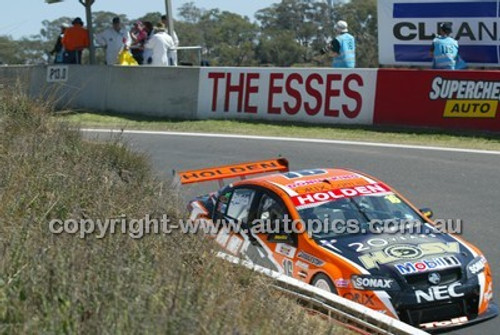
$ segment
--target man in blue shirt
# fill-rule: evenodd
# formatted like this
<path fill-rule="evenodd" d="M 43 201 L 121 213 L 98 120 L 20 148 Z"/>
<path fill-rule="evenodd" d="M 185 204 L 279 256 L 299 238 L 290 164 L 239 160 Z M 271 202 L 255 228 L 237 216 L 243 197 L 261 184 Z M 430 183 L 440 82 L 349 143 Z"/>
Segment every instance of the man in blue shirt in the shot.
<path fill-rule="evenodd" d="M 333 53 L 333 61 L 332 66 L 335 68 L 355 68 L 356 58 L 355 53 L 356 49 L 356 45 L 354 37 L 348 33 L 348 25 L 346 21 L 341 20 L 336 23 L 335 28 L 338 34 L 335 39 L 333 39 L 331 46 Z"/>
<path fill-rule="evenodd" d="M 432 44 L 431 51 L 433 55 L 433 69 L 446 69 L 455 70 L 456 68 L 458 57 L 458 52 L 459 48 L 458 43 L 454 38 L 450 37 L 452 30 L 451 23 L 441 23 L 439 26 L 439 35 L 434 39 Z"/>

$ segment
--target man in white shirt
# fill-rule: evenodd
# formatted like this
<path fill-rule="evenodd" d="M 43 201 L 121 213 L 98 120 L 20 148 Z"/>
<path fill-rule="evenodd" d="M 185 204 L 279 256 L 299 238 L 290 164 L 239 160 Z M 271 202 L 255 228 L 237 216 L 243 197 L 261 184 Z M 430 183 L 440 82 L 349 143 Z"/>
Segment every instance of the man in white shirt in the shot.
<path fill-rule="evenodd" d="M 113 26 L 107 29 L 96 36 L 97 42 L 101 45 L 106 47 L 106 65 L 113 65 L 118 64 L 118 56 L 122 50 L 128 50 L 131 44 L 131 39 L 128 31 L 121 26 L 120 17 L 115 17 L 112 21 Z"/>
<path fill-rule="evenodd" d="M 179 47 L 179 39 L 174 29 L 171 35 L 171 36 L 174 42 L 174 49 L 171 49 L 168 56 L 169 57 L 170 65 L 175 66 L 179 65 L 178 64 L 177 48 Z M 162 15 L 161 20 L 165 27 L 168 27 L 168 19 L 167 15 Z"/>
<path fill-rule="evenodd" d="M 155 32 L 148 41 L 145 46 L 146 49 L 152 49 L 152 61 L 151 65 L 156 66 L 169 66 L 169 50 L 175 48 L 174 42 L 171 36 L 167 33 L 164 25 L 161 23 L 155 27 Z"/>

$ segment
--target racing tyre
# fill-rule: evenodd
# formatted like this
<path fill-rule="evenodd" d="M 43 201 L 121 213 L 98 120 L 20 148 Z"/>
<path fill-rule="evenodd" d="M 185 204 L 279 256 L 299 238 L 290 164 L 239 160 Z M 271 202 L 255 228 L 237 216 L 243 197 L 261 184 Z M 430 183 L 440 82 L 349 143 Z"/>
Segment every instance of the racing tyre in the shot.
<path fill-rule="evenodd" d="M 320 273 L 315 276 L 314 277 L 311 283 L 311 285 L 324 290 L 331 293 L 338 294 L 337 290 L 332 282 L 329 277 L 324 274 Z"/>

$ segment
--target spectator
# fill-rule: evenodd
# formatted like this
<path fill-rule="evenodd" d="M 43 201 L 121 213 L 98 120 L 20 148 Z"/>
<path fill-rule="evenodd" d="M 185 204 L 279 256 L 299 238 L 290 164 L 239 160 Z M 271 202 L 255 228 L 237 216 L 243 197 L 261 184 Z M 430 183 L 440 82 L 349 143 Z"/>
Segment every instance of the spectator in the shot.
<path fill-rule="evenodd" d="M 144 53 L 143 51 L 144 64 L 148 65 L 152 63 L 152 53 L 153 55 L 152 49 L 150 49 L 146 48 L 146 45 L 149 40 L 154 34 L 154 29 L 153 25 L 150 21 L 146 21 L 142 24 L 144 24 L 144 29 L 147 34 L 147 36 L 146 40 L 144 44 Z"/>
<path fill-rule="evenodd" d="M 447 69 L 454 70 L 456 67 L 458 56 L 458 51 L 459 49 L 458 42 L 453 38 L 450 35 L 452 31 L 452 27 L 450 23 L 441 23 L 439 26 L 439 35 L 434 39 L 431 47 L 431 51 L 433 56 L 433 69 Z"/>
<path fill-rule="evenodd" d="M 63 61 L 66 64 L 81 64 L 82 53 L 83 49 L 88 48 L 90 43 L 89 42 L 89 35 L 87 30 L 83 26 L 83 21 L 78 17 L 72 21 L 72 27 L 67 28 L 62 39 L 62 44 L 65 50 L 64 52 Z"/>
<path fill-rule="evenodd" d="M 174 42 L 172 38 L 166 31 L 165 27 L 161 22 L 156 26 L 154 35 L 149 39 L 145 46 L 148 49 L 152 49 L 152 60 L 151 65 L 156 66 L 169 66 L 169 61 L 168 55 L 170 49 L 174 48 Z"/>
<path fill-rule="evenodd" d="M 356 54 L 355 56 L 356 46 L 355 40 L 352 35 L 348 33 L 348 25 L 346 21 L 340 20 L 335 25 L 335 29 L 338 35 L 336 37 L 332 42 L 331 47 L 333 54 L 333 61 L 332 66 L 335 68 L 354 68 L 355 66 Z"/>
<path fill-rule="evenodd" d="M 101 45 L 106 47 L 106 65 L 113 65 L 118 64 L 118 56 L 122 50 L 128 50 L 131 44 L 131 39 L 129 34 L 127 30 L 122 27 L 121 22 L 119 17 L 114 17 L 112 21 L 112 27 L 109 28 L 97 35 L 97 42 Z"/>
<path fill-rule="evenodd" d="M 66 29 L 70 27 L 67 23 L 63 23 L 60 27 L 61 31 L 54 47 L 50 52 L 51 56 L 55 56 L 54 61 L 55 64 L 58 64 L 63 63 L 64 49 L 62 42 L 64 35 Z"/>
<path fill-rule="evenodd" d="M 134 22 L 134 24 L 130 32 L 130 36 L 132 40 L 132 43 L 130 47 L 132 54 L 137 62 L 141 65 L 144 63 L 144 46 L 148 38 L 148 34 L 144 26 L 141 21 Z"/>
<path fill-rule="evenodd" d="M 173 32 L 168 32 L 170 33 L 174 43 L 174 48 L 170 49 L 169 55 L 170 65 L 175 66 L 179 65 L 178 64 L 177 48 L 179 47 L 179 39 L 174 29 Z M 165 27 L 168 27 L 168 22 L 167 15 L 162 15 L 161 20 Z"/>

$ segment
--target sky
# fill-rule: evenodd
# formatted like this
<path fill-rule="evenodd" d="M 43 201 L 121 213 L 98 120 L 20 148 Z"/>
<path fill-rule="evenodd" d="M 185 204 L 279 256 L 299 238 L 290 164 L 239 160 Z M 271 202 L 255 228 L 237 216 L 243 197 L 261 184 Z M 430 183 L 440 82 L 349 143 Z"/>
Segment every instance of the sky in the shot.
<path fill-rule="evenodd" d="M 8 6 L 4 3 L 0 12 L 0 35 L 9 35 L 16 39 L 24 36 L 28 36 L 38 34 L 41 28 L 41 22 L 46 19 L 53 20 L 63 16 L 74 17 L 81 17 L 85 22 L 85 8 L 76 0 L 66 0 L 63 2 L 49 5 L 43 0 L 14 0 L 9 2 Z M 110 11 L 119 14 L 126 14 L 128 18 L 137 18 L 149 12 L 165 11 L 165 0 L 96 0 L 93 6 L 93 11 Z M 259 0 L 255 1 L 243 0 L 191 0 L 198 7 L 207 9 L 216 8 L 233 12 L 250 17 L 253 21 L 255 12 L 272 4 L 281 1 L 273 0 Z M 190 2 L 190 0 L 172 0 L 174 9 L 174 18 L 177 18 L 177 9 L 185 3 Z"/>

